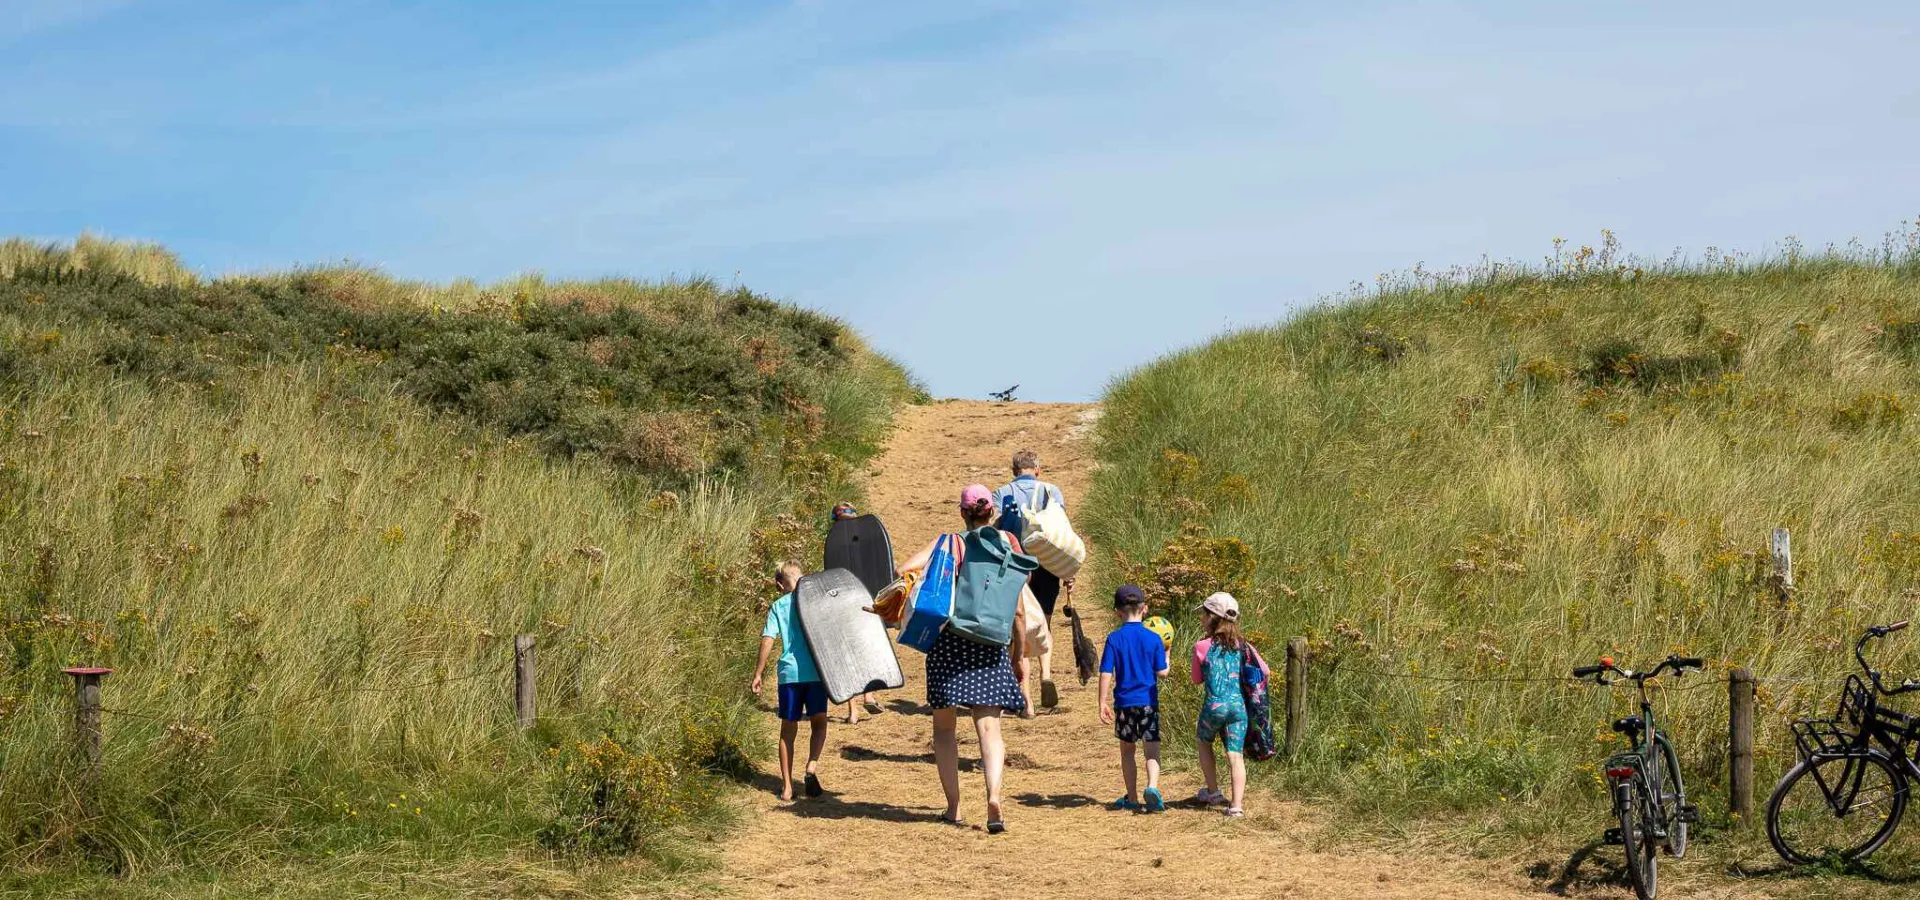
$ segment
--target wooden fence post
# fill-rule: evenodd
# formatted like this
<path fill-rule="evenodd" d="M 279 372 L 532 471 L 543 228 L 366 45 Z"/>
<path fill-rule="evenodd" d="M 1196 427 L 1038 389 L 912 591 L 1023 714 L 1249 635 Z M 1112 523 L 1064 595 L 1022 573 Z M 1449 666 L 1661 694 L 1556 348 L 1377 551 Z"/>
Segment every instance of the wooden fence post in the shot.
<path fill-rule="evenodd" d="M 1789 600 L 1794 590 L 1790 532 L 1786 527 L 1772 529 L 1770 545 L 1772 562 L 1771 582 L 1777 601 L 1783 604 Z"/>
<path fill-rule="evenodd" d="M 1289 639 L 1286 652 L 1285 741 L 1285 754 L 1290 757 L 1297 755 L 1303 744 L 1306 722 L 1306 678 L 1307 640 L 1301 636 Z"/>
<path fill-rule="evenodd" d="M 1729 683 L 1729 812 L 1735 827 L 1742 827 L 1751 821 L 1753 813 L 1753 733 L 1755 692 L 1754 677 L 1743 667 L 1731 671 Z"/>
<path fill-rule="evenodd" d="M 523 730 L 533 727 L 536 718 L 535 691 L 536 675 L 534 650 L 536 641 L 532 635 L 521 634 L 514 637 L 515 693 L 515 710 L 517 726 Z"/>
<path fill-rule="evenodd" d="M 114 669 L 93 667 L 63 668 L 64 673 L 72 677 L 75 684 L 75 737 L 77 746 L 90 774 L 100 764 L 103 751 L 103 733 L 101 725 L 101 683 L 105 676 L 113 673 Z"/>

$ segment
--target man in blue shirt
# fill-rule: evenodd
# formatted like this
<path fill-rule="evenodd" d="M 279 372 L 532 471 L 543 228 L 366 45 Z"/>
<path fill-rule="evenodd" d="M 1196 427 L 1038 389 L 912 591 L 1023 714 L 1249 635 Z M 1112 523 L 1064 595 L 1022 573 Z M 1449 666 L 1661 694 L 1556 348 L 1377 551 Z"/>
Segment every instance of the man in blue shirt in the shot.
<path fill-rule="evenodd" d="M 1037 454 L 1030 450 L 1021 450 L 1013 455 L 1011 468 L 1015 478 L 996 492 L 995 503 L 1001 514 L 997 526 L 1018 536 L 1023 532 L 1020 508 L 1064 507 L 1064 498 L 1058 486 L 1039 480 Z M 1028 585 L 1043 612 L 1044 625 L 1050 626 L 1051 616 L 1064 586 L 1071 600 L 1072 580 L 1064 581 L 1041 566 L 1029 576 Z M 1051 652 L 1040 655 L 1041 707 L 1052 708 L 1058 704 L 1057 688 L 1051 678 Z"/>
<path fill-rule="evenodd" d="M 1160 748 L 1160 729 L 1157 682 L 1168 673 L 1168 647 L 1161 637 L 1142 625 L 1148 602 L 1142 588 L 1124 584 L 1114 593 L 1114 608 L 1124 622 L 1107 636 L 1103 652 L 1099 685 L 1101 722 L 1115 725 L 1115 736 L 1120 741 L 1121 767 L 1126 794 L 1109 805 L 1116 810 L 1159 812 L 1165 809 L 1165 800 L 1158 787 Z M 1144 744 L 1147 773 L 1144 805 L 1140 799 L 1135 754 L 1135 744 Z"/>

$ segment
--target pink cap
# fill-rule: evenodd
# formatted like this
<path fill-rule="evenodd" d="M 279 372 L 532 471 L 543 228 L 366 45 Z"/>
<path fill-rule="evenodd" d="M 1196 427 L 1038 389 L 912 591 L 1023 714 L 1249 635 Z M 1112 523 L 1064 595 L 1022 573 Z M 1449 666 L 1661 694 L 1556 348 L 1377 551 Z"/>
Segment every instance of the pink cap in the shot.
<path fill-rule="evenodd" d="M 983 504 L 992 505 L 992 494 L 984 485 L 978 484 L 968 485 L 962 492 L 960 503 L 962 507 L 973 507 Z"/>

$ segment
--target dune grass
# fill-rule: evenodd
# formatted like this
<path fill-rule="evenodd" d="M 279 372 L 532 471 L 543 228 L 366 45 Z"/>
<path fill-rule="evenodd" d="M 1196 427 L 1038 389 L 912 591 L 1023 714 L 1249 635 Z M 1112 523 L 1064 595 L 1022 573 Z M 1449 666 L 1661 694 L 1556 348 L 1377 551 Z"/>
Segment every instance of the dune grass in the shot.
<path fill-rule="evenodd" d="M 743 685 L 773 560 L 817 552 L 823 505 L 852 489 L 845 475 L 873 450 L 912 381 L 834 321 L 710 284 L 665 285 L 605 304 L 588 296 L 434 311 L 400 295 L 334 295 L 305 273 L 222 281 L 173 277 L 145 251 L 124 254 L 139 265 L 116 271 L 108 252 L 85 243 L 42 253 L 0 280 L 0 718 L 0 890 L 100 892 L 111 873 L 115 895 L 205 893 L 312 876 L 316 893 L 419 892 L 555 890 L 669 877 L 725 824 L 724 784 L 764 749 Z M 72 756 L 71 688 L 61 666 L 108 665 L 105 760 L 89 777 Z M 527 734 L 514 727 L 511 665 L 514 634 L 538 640 L 540 722 Z M 638 851 L 645 864 L 594 873 L 568 860 Z M 703 349 L 666 369 L 649 350 L 672 340 Z M 566 438 L 609 434 L 605 445 Z"/>
<path fill-rule="evenodd" d="M 1866 625 L 1920 615 L 1920 456 L 1912 410 L 1920 391 L 1914 320 L 1920 319 L 1920 248 L 1909 233 L 1881 250 L 1655 265 L 1618 260 L 1613 246 L 1561 253 L 1545 267 L 1492 267 L 1388 280 L 1376 291 L 1303 311 L 1275 326 L 1239 331 L 1132 371 L 1111 386 L 1098 433 L 1099 470 L 1085 525 L 1124 561 L 1115 573 L 1198 594 L 1234 580 L 1235 552 L 1244 550 L 1243 607 L 1260 647 L 1276 660 L 1293 634 L 1311 639 L 1311 732 L 1298 762 L 1258 768 L 1278 785 L 1385 823 L 1430 813 L 1510 836 L 1597 827 L 1604 809 L 1597 766 L 1617 741 L 1606 723 L 1628 710 L 1629 696 L 1566 681 L 1567 670 L 1606 654 L 1638 668 L 1677 652 L 1711 659 L 1711 676 L 1668 683 L 1660 702 L 1709 822 L 1725 822 L 1726 671 L 1740 665 L 1761 675 L 1760 797 L 1793 755 L 1784 720 L 1829 708 L 1851 663 L 1851 641 Z M 1781 601 L 1768 581 L 1767 537 L 1777 525 L 1793 530 L 1797 592 Z M 1912 672 L 1920 660 L 1910 639 L 1892 641 L 1883 660 L 1895 671 Z M 1901 853 L 1920 847 L 1920 830 L 1910 829 Z M 1188 639 L 1197 623 L 1174 607 Z"/>

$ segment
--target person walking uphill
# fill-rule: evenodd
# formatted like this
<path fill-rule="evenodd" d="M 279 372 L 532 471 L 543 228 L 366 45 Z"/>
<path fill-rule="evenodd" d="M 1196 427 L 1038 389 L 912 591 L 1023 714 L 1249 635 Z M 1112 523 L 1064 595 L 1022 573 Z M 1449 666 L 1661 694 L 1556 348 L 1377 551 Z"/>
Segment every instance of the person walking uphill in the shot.
<path fill-rule="evenodd" d="M 857 725 L 860 720 L 860 712 L 863 707 L 869 718 L 878 715 L 882 710 L 875 693 L 870 691 L 851 698 L 847 704 L 847 725 Z M 841 501 L 833 506 L 830 513 L 829 524 L 858 517 L 857 509 L 849 502 Z"/>
<path fill-rule="evenodd" d="M 808 797 L 819 797 L 824 792 L 818 779 L 818 765 L 824 749 L 828 730 L 828 694 L 795 611 L 793 592 L 804 571 L 797 562 L 789 561 L 779 567 L 774 578 L 781 595 L 769 606 L 750 690 L 757 697 L 763 688 L 763 676 L 777 639 L 781 650 L 777 665 L 778 689 L 778 715 L 781 721 L 779 756 L 782 801 L 793 800 L 793 767 L 799 722 L 810 722 L 810 745 L 804 772 L 804 787 Z"/>
<path fill-rule="evenodd" d="M 942 818 L 951 824 L 962 825 L 957 732 L 957 713 L 964 707 L 975 726 L 986 790 L 988 834 L 1006 831 L 1003 814 L 1003 776 L 1006 750 L 1000 720 L 1002 713 L 1024 711 L 1027 703 L 1020 689 L 1026 666 L 1022 644 L 1025 625 L 1016 590 L 994 592 L 989 601 L 1006 606 L 982 617 L 1011 625 L 1003 645 L 960 631 L 961 601 L 956 595 L 954 618 L 941 630 L 926 656 L 926 691 L 933 718 L 933 741 L 937 768 L 947 808 Z M 990 563 L 978 557 L 1004 547 L 1003 567 L 1016 571 L 1038 567 L 1032 559 L 1019 553 L 1019 539 L 992 526 L 996 514 L 993 498 L 984 486 L 975 484 L 962 491 L 959 512 L 968 534 L 962 536 L 968 555 L 962 566 Z M 924 574 L 938 547 L 956 536 L 942 534 L 904 564 L 900 571 Z M 963 589 L 970 573 L 963 571 L 959 578 Z"/>
<path fill-rule="evenodd" d="M 1192 683 L 1205 685 L 1205 698 L 1196 728 L 1198 759 L 1207 786 L 1194 797 L 1196 803 L 1211 806 L 1225 804 L 1227 817 L 1242 817 L 1246 778 L 1245 745 L 1250 716 L 1242 692 L 1242 667 L 1249 654 L 1270 681 L 1268 666 L 1241 634 L 1237 600 L 1223 591 L 1210 595 L 1199 608 L 1206 637 L 1195 644 L 1191 667 Z M 1213 745 L 1216 738 L 1222 742 L 1229 762 L 1231 797 L 1221 795 Z"/>
<path fill-rule="evenodd" d="M 1034 451 L 1022 449 L 1014 454 L 1011 461 L 1013 480 L 995 492 L 995 502 L 1000 512 L 997 527 L 1018 535 L 1023 531 L 1020 508 L 1034 509 L 1049 505 L 1065 510 L 1064 496 L 1057 486 L 1039 479 L 1039 458 Z M 1038 602 L 1044 621 L 1040 627 L 1050 627 L 1051 617 L 1064 587 L 1071 605 L 1072 578 L 1064 580 L 1043 567 L 1032 572 L 1027 585 Z M 1058 704 L 1057 688 L 1051 677 L 1051 646 L 1040 655 L 1041 707 L 1052 708 Z"/>
<path fill-rule="evenodd" d="M 1115 736 L 1120 742 L 1121 768 L 1125 794 L 1108 805 L 1110 809 L 1141 812 L 1161 812 L 1167 808 L 1158 786 L 1161 736 L 1157 681 L 1169 673 L 1167 646 L 1160 637 L 1141 624 L 1149 603 L 1142 588 L 1129 584 L 1117 588 L 1112 599 L 1115 611 L 1124 621 L 1105 640 L 1099 685 L 1101 722 L 1115 725 Z M 1135 755 L 1136 743 L 1144 746 L 1146 765 L 1145 803 L 1141 799 Z"/>

